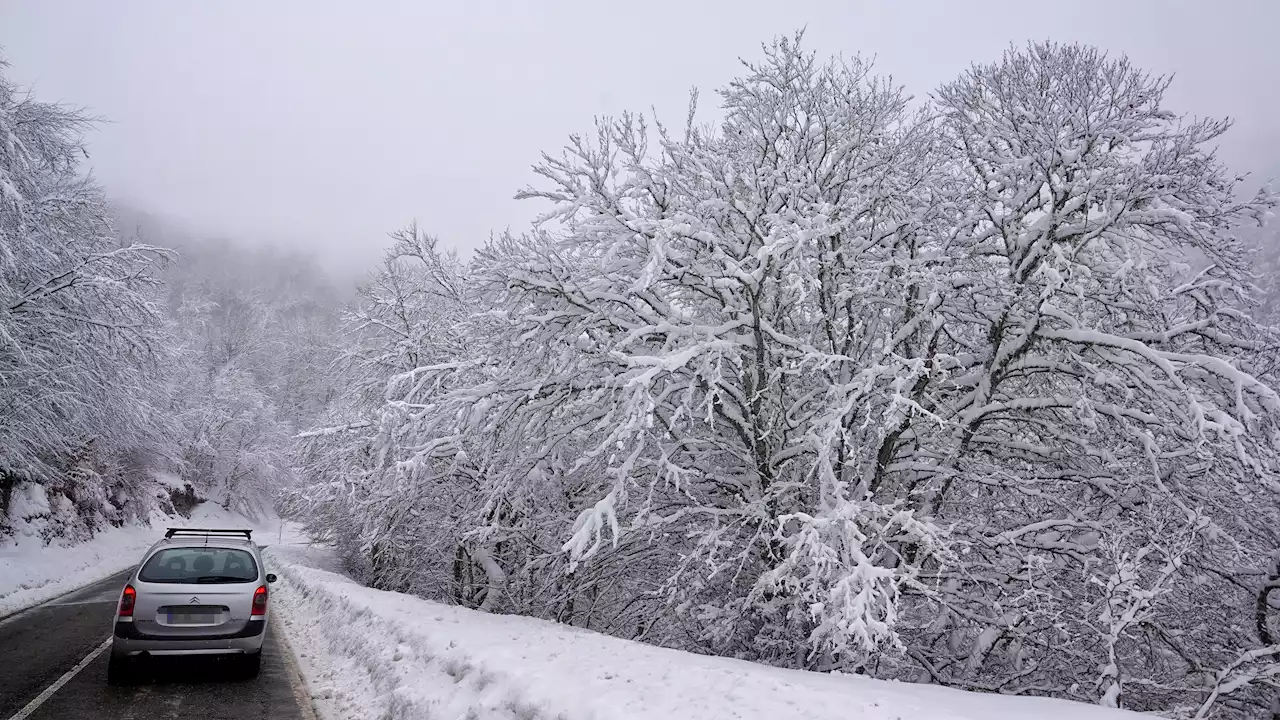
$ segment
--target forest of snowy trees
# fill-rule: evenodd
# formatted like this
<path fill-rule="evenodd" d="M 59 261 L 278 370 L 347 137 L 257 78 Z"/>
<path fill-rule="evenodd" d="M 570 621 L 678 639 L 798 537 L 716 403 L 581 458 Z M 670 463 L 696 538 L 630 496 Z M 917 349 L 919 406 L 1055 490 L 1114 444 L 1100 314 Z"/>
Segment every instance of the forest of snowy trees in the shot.
<path fill-rule="evenodd" d="M 180 471 L 195 493 L 249 513 L 270 502 L 340 549 L 353 572 L 372 585 L 495 612 L 526 614 L 659 645 L 780 665 L 1004 693 L 1053 696 L 1180 717 L 1272 717 L 1280 699 L 1280 343 L 1275 230 L 1258 231 L 1276 203 L 1215 160 L 1214 145 L 1231 123 L 1176 115 L 1162 103 L 1168 80 L 1085 46 L 1044 44 L 1018 48 L 914 99 L 860 59 L 817 59 L 794 38 L 776 39 L 719 94 L 719 122 L 701 122 L 695 95 L 680 125 L 632 114 L 604 120 L 537 165 L 539 183 L 518 193 L 545 212 L 530 230 L 496 236 L 465 261 L 416 225 L 405 228 L 348 302 L 307 262 L 124 230 L 78 165 L 80 116 L 0 87 L 0 511 L 31 507 L 49 515 L 52 534 L 86 533 L 157 502 L 148 471 Z"/>
<path fill-rule="evenodd" d="M 336 341 L 337 296 L 314 263 L 302 258 L 194 241 L 146 215 L 110 206 L 101 188 L 84 173 L 81 133 L 89 122 L 76 110 L 42 102 L 0 77 L 0 540 L 15 533 L 37 534 L 50 541 L 85 540 L 101 527 L 146 519 L 153 510 L 184 511 L 197 499 L 207 499 L 253 516 L 271 508 L 280 489 L 293 479 L 288 453 L 293 433 L 312 422 L 331 395 L 325 370 Z"/>

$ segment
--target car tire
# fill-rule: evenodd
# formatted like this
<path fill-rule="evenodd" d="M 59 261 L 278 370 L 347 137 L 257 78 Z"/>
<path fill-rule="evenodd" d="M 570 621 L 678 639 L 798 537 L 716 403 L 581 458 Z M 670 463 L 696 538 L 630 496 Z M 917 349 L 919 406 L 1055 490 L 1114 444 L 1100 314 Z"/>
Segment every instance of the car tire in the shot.
<path fill-rule="evenodd" d="M 113 655 L 109 657 L 107 673 L 107 681 L 109 685 L 118 686 L 125 686 L 135 684 L 137 675 L 135 664 L 129 658 Z"/>
<path fill-rule="evenodd" d="M 246 679 L 255 679 L 259 674 L 261 666 L 261 651 L 247 654 L 241 659 L 241 674 Z"/>

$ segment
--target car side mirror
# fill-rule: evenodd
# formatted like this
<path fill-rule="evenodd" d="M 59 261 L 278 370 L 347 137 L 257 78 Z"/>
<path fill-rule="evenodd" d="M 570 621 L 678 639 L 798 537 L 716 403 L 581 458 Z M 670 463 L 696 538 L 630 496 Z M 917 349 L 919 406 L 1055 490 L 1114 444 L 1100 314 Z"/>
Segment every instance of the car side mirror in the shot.
<path fill-rule="evenodd" d="M 268 573 L 266 576 L 266 580 L 268 583 L 272 583 L 276 582 L 277 578 L 276 574 Z"/>

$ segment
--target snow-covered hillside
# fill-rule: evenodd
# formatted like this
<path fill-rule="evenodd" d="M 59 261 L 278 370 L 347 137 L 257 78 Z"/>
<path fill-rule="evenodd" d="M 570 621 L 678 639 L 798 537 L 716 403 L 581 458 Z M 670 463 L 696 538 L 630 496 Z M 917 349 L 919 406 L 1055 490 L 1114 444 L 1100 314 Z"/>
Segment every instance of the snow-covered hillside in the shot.
<path fill-rule="evenodd" d="M 267 559 L 280 577 L 273 606 L 293 646 L 320 713 L 328 720 L 371 718 L 500 718 L 576 720 L 670 719 L 725 720 L 1023 720 L 1120 720 L 1137 714 L 1052 699 L 983 695 L 944 688 L 774 668 L 747 662 L 669 650 L 531 618 L 486 613 L 435 603 L 414 596 L 365 588 L 340 573 L 326 549 L 285 545 L 270 547 Z"/>
<path fill-rule="evenodd" d="M 131 525 L 103 530 L 86 543 L 44 545 L 40 537 L 33 535 L 21 535 L 0 543 L 0 618 L 109 576 L 138 562 L 140 553 L 159 539 L 167 526 L 241 527 L 248 521 L 240 515 L 226 511 L 216 504 L 205 502 L 196 507 L 190 518 L 153 513 L 149 525 Z"/>

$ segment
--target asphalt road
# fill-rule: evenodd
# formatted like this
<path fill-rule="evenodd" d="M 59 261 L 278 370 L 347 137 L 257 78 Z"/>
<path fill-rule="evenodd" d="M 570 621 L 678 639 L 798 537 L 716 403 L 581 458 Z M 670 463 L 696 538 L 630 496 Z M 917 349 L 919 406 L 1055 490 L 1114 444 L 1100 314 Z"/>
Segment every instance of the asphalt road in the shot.
<path fill-rule="evenodd" d="M 285 649 L 268 625 L 260 675 L 254 680 L 238 679 L 229 664 L 206 658 L 167 658 L 149 663 L 139 684 L 131 687 L 107 686 L 106 677 L 109 647 L 40 703 L 24 720 L 73 720 L 101 718 L 112 720 L 190 718 L 202 720 L 310 720 L 313 716 L 301 707 L 292 663 L 286 663 Z M 0 720 L 10 720 L 86 659 L 109 638 L 117 597 L 127 578 L 127 571 L 0 622 Z"/>

